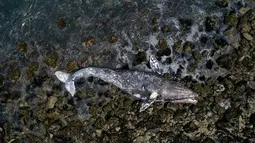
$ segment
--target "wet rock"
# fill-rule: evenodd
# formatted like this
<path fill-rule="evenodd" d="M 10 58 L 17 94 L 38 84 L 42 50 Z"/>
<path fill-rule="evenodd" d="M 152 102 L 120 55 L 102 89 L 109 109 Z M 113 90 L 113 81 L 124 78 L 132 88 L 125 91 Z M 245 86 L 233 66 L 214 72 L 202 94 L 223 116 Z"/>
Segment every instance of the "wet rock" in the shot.
<path fill-rule="evenodd" d="M 186 41 L 183 46 L 183 48 L 184 52 L 188 52 L 194 49 L 195 47 L 194 43 L 190 42 L 191 41 Z"/>
<path fill-rule="evenodd" d="M 144 63 L 147 59 L 146 58 L 146 52 L 142 51 L 138 52 L 135 56 L 135 60 L 134 58 L 133 65 L 135 66 L 142 63 L 143 61 Z"/>
<path fill-rule="evenodd" d="M 251 29 L 251 24 L 247 22 L 248 23 L 242 23 L 241 27 L 241 31 L 242 33 L 246 33 L 250 32 L 252 28 Z"/>
<path fill-rule="evenodd" d="M 240 42 L 241 37 L 240 39 L 240 32 L 235 28 L 233 27 L 229 29 L 224 32 L 224 35 L 226 35 L 228 40 L 228 42 L 229 44 L 237 49 L 240 45 L 239 40 Z"/>
<path fill-rule="evenodd" d="M 54 107 L 55 105 L 58 100 L 58 98 L 54 96 L 50 96 L 48 99 L 46 107 L 49 109 L 55 108 Z"/>
<path fill-rule="evenodd" d="M 216 29 L 216 21 L 209 17 L 206 17 L 205 24 L 205 30 L 206 32 L 210 32 Z"/>
<path fill-rule="evenodd" d="M 46 64 L 51 67 L 54 68 L 56 67 L 58 59 L 58 55 L 55 53 L 56 54 L 51 53 L 53 54 L 49 54 L 45 59 Z"/>
<path fill-rule="evenodd" d="M 57 25 L 60 29 L 64 29 L 67 25 L 67 24 L 64 18 L 63 17 L 59 19 L 57 23 Z"/>
<path fill-rule="evenodd" d="M 250 119 L 249 121 L 251 121 L 249 122 L 255 126 L 255 113 L 254 113 L 252 115 L 251 113 Z"/>
<path fill-rule="evenodd" d="M 77 61 L 73 60 L 67 63 L 67 71 L 70 72 L 74 71 L 74 70 L 78 69 L 78 65 Z"/>
<path fill-rule="evenodd" d="M 212 138 L 208 137 L 205 139 L 204 139 L 202 143 L 215 143 L 215 142 Z"/>
<path fill-rule="evenodd" d="M 219 47 L 223 47 L 227 45 L 228 45 L 228 43 L 225 39 L 221 38 L 217 38 L 215 41 L 215 44 L 214 45 L 217 50 Z"/>
<path fill-rule="evenodd" d="M 228 54 L 220 56 L 217 60 L 216 58 L 216 61 L 220 67 L 224 68 L 228 70 L 232 69 L 233 68 L 235 63 L 236 63 L 237 55 L 234 53 L 230 54 Z"/>
<path fill-rule="evenodd" d="M 24 42 L 18 42 L 17 45 L 17 50 L 21 52 L 26 52 L 27 50 L 27 44 Z"/>
<path fill-rule="evenodd" d="M 229 0 L 218 0 L 214 3 L 221 8 L 223 8 L 228 7 L 229 3 Z"/>
<path fill-rule="evenodd" d="M 225 24 L 230 27 L 235 27 L 237 24 L 238 20 L 235 12 L 233 12 L 235 11 L 231 12 L 225 16 L 224 21 Z"/>
<path fill-rule="evenodd" d="M 243 33 L 244 38 L 245 38 L 250 41 L 254 40 L 253 39 L 253 37 L 248 33 Z"/>
<path fill-rule="evenodd" d="M 17 69 L 15 69 L 11 72 L 10 77 L 12 81 L 17 81 L 19 79 L 20 75 L 20 70 L 16 68 Z"/>
<path fill-rule="evenodd" d="M 242 15 L 243 15 L 250 10 L 250 7 L 242 7 L 239 9 L 239 13 Z"/>
<path fill-rule="evenodd" d="M 183 126 L 183 129 L 184 131 L 190 133 L 188 132 L 193 132 L 197 130 L 199 128 L 198 125 L 197 121 L 192 121 Z"/>

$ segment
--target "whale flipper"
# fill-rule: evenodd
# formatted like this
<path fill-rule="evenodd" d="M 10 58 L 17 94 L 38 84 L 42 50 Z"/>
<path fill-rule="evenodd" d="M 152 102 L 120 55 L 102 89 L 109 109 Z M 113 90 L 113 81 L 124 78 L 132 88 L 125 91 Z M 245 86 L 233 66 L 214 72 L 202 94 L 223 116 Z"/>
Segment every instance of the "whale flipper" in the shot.
<path fill-rule="evenodd" d="M 163 74 L 163 71 L 161 63 L 157 60 L 155 56 L 151 55 L 149 61 L 150 66 L 153 71 L 159 74 Z"/>
<path fill-rule="evenodd" d="M 153 94 L 152 92 L 148 99 L 143 102 L 139 110 L 139 112 L 142 112 L 152 105 L 156 100 L 158 96 L 158 93 L 157 92 L 153 92 Z"/>

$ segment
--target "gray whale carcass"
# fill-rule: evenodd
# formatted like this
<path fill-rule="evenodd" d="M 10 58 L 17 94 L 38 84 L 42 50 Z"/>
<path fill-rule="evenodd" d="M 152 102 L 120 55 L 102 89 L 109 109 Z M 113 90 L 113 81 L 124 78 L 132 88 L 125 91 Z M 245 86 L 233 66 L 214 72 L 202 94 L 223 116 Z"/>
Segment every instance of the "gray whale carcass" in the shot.
<path fill-rule="evenodd" d="M 60 71 L 55 72 L 56 77 L 62 82 L 65 83 L 65 87 L 68 92 L 73 96 L 74 96 L 76 92 L 75 85 L 75 80 L 82 78 L 96 77 L 104 81 L 114 85 L 122 90 L 135 97 L 144 100 L 140 109 L 140 112 L 148 108 L 152 103 L 157 102 L 161 102 L 184 103 L 189 103 L 196 104 L 198 100 L 194 99 L 199 95 L 182 84 L 178 82 L 169 80 L 164 78 L 160 75 L 160 65 L 154 56 L 150 56 L 150 66 L 155 72 L 136 71 L 132 70 L 111 69 L 107 68 L 87 67 L 79 70 L 71 74 Z"/>

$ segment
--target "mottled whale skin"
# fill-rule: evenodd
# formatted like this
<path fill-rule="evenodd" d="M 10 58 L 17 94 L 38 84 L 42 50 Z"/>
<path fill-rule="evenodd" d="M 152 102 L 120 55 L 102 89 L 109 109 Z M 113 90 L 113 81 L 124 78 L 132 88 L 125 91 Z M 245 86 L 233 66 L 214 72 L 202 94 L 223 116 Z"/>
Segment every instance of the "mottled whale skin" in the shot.
<path fill-rule="evenodd" d="M 96 77 L 104 81 L 114 85 L 122 90 L 135 97 L 143 100 L 143 104 L 139 111 L 143 111 L 151 105 L 152 103 L 161 101 L 162 102 L 184 103 L 188 103 L 197 104 L 197 100 L 194 99 L 199 95 L 186 87 L 182 84 L 178 82 L 169 80 L 164 78 L 159 74 L 155 72 L 150 72 L 129 70 L 125 70 L 104 68 L 91 67 L 87 67 L 77 71 L 72 74 L 64 73 L 66 72 L 56 71 L 55 74 L 59 80 L 65 83 L 65 87 L 70 94 L 74 96 L 76 91 L 75 88 L 75 81 L 81 78 Z M 150 60 L 151 67 L 155 69 L 156 62 L 153 56 Z"/>

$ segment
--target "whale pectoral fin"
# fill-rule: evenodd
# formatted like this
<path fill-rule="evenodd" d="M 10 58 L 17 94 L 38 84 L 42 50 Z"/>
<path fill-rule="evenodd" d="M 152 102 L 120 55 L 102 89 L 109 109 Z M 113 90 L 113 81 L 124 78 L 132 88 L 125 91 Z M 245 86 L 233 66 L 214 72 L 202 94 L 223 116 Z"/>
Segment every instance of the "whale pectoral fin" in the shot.
<path fill-rule="evenodd" d="M 153 94 L 152 92 L 148 99 L 143 102 L 140 108 L 139 112 L 141 112 L 145 110 L 153 104 L 156 100 L 158 96 L 158 93 L 157 92 L 153 92 Z"/>
<path fill-rule="evenodd" d="M 150 66 L 153 71 L 159 73 L 157 74 L 162 74 L 163 73 L 161 65 L 158 60 L 157 60 L 155 56 L 151 55 L 149 60 Z"/>

